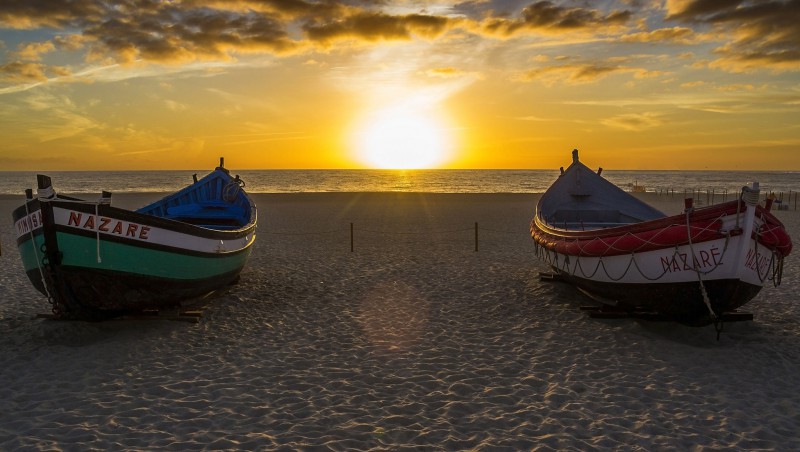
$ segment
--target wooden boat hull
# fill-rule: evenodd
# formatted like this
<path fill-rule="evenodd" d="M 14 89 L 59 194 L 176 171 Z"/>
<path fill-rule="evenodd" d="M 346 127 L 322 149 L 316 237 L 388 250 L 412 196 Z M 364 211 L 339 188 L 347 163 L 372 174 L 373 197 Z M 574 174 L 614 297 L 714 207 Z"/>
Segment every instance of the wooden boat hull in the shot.
<path fill-rule="evenodd" d="M 573 284 L 616 310 L 654 313 L 693 325 L 707 324 L 744 305 L 759 293 L 764 284 L 780 284 L 783 259 L 793 247 L 783 224 L 759 203 L 758 186 L 744 187 L 739 200 L 698 209 L 688 206 L 684 213 L 669 217 L 649 208 L 637 199 L 623 192 L 580 163 L 575 150 L 573 163 L 540 199 L 530 228 L 539 257 L 550 265 L 560 280 Z"/>
<path fill-rule="evenodd" d="M 25 271 L 35 288 L 49 299 L 57 316 L 68 318 L 97 319 L 112 317 L 127 312 L 180 306 L 235 282 L 246 263 L 255 239 L 255 211 L 250 223 L 238 229 L 214 229 L 113 207 L 106 203 L 96 203 L 70 198 L 56 197 L 52 199 L 30 199 L 13 213 L 18 246 Z"/>
<path fill-rule="evenodd" d="M 560 279 L 583 289 L 596 299 L 621 311 L 642 311 L 655 313 L 685 323 L 696 325 L 708 324 L 713 320 L 709 307 L 717 314 L 733 311 L 743 306 L 760 292 L 765 282 L 774 280 L 777 267 L 771 252 L 751 241 L 748 258 L 741 262 L 731 259 L 745 238 L 738 236 L 694 244 L 624 255 L 597 257 L 564 255 L 540 246 L 538 250 L 541 258 L 549 263 Z M 698 269 L 701 273 L 702 287 L 698 276 Z"/>

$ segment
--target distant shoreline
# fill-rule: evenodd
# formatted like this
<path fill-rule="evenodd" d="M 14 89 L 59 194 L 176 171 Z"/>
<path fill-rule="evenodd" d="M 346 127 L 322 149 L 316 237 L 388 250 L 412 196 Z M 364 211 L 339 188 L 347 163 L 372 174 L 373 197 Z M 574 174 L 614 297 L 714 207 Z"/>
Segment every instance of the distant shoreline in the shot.
<path fill-rule="evenodd" d="M 402 171 L 380 170 L 239 170 L 233 168 L 231 173 L 240 175 L 249 193 L 283 193 L 380 192 L 463 193 L 544 193 L 558 177 L 559 170 L 420 170 Z M 742 186 L 752 181 L 760 181 L 763 191 L 800 192 L 800 182 L 795 173 L 784 172 L 729 171 L 657 171 L 613 170 L 605 169 L 602 176 L 626 191 L 636 186 L 642 187 L 648 192 L 738 192 Z M 62 193 L 98 193 L 103 190 L 118 193 L 164 193 L 176 191 L 191 182 L 193 173 L 201 177 L 209 171 L 157 171 L 63 172 L 44 172 L 52 177 L 55 189 Z M 33 173 L 4 172 L 0 181 L 0 194 L 23 194 L 25 189 L 35 187 L 36 181 Z"/>

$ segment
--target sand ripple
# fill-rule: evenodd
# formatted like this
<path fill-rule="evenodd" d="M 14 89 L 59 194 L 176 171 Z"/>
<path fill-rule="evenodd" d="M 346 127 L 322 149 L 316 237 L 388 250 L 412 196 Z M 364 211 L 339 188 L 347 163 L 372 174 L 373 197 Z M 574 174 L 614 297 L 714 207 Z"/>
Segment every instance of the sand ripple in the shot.
<path fill-rule="evenodd" d="M 526 196 L 484 195 L 405 197 L 365 195 L 358 201 L 320 195 L 301 202 L 289 195 L 260 197 L 265 216 L 255 252 L 240 283 L 213 301 L 199 324 L 163 321 L 49 322 L 32 318 L 45 308 L 18 269 L 17 255 L 3 242 L 0 319 L 0 450 L 93 449 L 363 450 L 368 449 L 476 450 L 737 449 L 800 450 L 800 333 L 795 294 L 800 287 L 797 252 L 787 260 L 783 287 L 766 289 L 750 306 L 757 321 L 730 326 L 717 343 L 713 329 L 626 320 L 593 320 L 577 309 L 583 300 L 571 288 L 539 282 L 536 276 L 543 269 L 535 259 L 525 232 L 532 205 Z M 304 230 L 343 220 L 371 226 L 372 230 L 454 229 L 453 223 L 480 223 L 497 232 L 482 231 L 481 251 L 473 252 L 472 232 L 381 237 L 362 232 L 354 253 L 349 253 L 349 231 L 316 236 L 270 235 L 270 231 Z M 796 229 L 799 215 L 782 212 Z"/>

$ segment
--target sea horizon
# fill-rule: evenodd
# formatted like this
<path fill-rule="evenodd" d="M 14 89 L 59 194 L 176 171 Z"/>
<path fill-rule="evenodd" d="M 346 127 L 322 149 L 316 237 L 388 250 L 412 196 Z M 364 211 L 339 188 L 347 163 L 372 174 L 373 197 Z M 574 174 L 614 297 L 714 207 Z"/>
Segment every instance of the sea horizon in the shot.
<path fill-rule="evenodd" d="M 245 181 L 247 191 L 253 193 L 348 192 L 414 192 L 437 193 L 543 193 L 558 177 L 559 169 L 416 169 L 402 170 L 380 169 L 267 169 L 232 171 Z M 665 193 L 713 192 L 718 193 L 738 192 L 743 185 L 759 182 L 762 192 L 787 193 L 800 191 L 800 171 L 649 170 L 604 170 L 601 175 L 624 190 L 632 190 L 635 185 L 648 192 Z M 123 193 L 172 192 L 190 183 L 193 175 L 204 176 L 210 170 L 170 170 L 88 171 L 67 170 L 63 171 L 0 171 L 0 194 L 8 195 L 23 194 L 26 188 L 35 188 L 37 173 L 51 176 L 55 189 L 63 193 L 97 193 L 104 191 Z"/>

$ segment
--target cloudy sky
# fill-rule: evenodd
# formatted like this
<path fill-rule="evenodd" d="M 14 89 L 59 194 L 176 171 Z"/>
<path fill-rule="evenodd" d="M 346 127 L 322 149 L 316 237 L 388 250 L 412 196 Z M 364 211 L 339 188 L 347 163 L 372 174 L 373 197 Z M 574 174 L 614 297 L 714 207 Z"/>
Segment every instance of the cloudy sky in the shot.
<path fill-rule="evenodd" d="M 297 0 L 27 0 L 0 2 L 0 170 L 85 169 L 200 169 L 212 167 L 222 155 L 231 168 L 357 168 L 381 166 L 435 166 L 465 168 L 555 168 L 569 163 L 571 149 L 580 148 L 582 159 L 612 169 L 800 169 L 800 0 L 475 0 L 471 1 Z"/>

